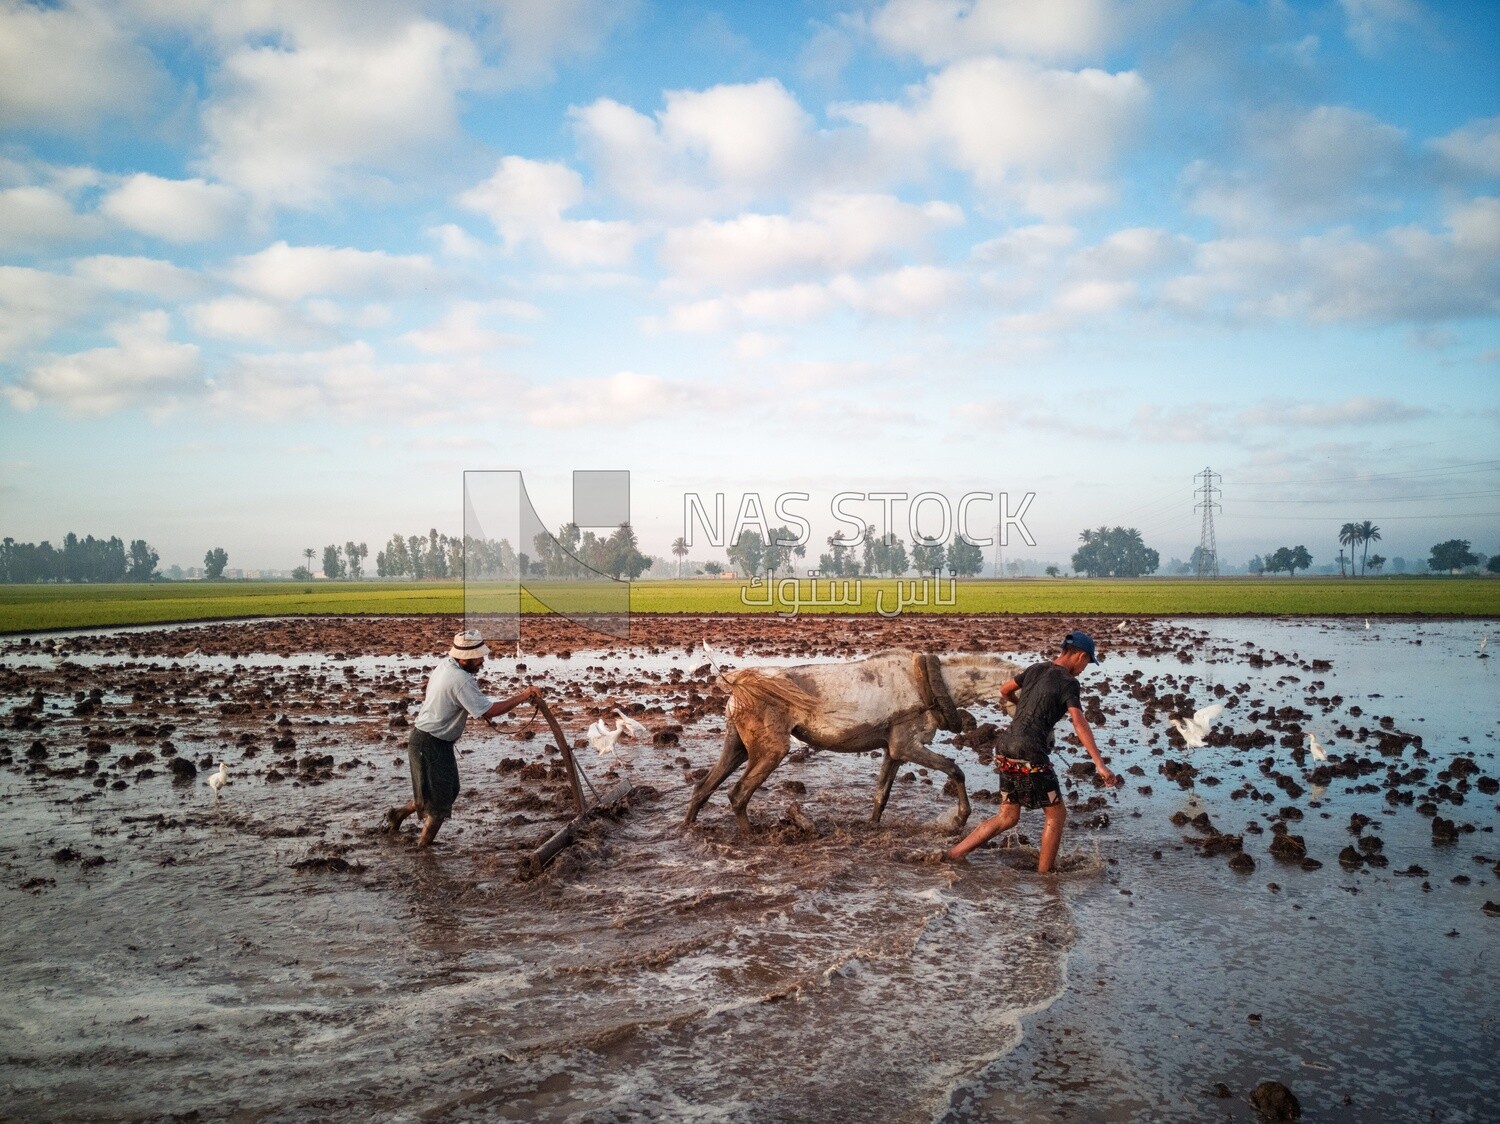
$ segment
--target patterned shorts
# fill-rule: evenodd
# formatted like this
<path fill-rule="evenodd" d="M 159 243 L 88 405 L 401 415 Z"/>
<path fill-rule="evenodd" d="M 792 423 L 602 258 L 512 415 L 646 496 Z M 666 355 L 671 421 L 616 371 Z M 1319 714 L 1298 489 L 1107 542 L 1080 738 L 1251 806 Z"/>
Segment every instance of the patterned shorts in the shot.
<path fill-rule="evenodd" d="M 1042 808 L 1061 803 L 1060 787 L 1056 773 L 1049 765 L 1040 766 L 1024 761 L 997 755 L 995 761 L 999 777 L 1000 804 L 1014 804 L 1026 809 Z"/>

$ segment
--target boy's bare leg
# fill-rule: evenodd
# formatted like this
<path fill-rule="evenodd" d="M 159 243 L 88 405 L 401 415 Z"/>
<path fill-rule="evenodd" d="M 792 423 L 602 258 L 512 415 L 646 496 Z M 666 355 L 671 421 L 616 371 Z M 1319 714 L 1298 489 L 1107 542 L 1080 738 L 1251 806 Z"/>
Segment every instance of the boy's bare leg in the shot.
<path fill-rule="evenodd" d="M 444 818 L 427 815 L 423 821 L 423 827 L 417 843 L 418 848 L 425 848 L 433 842 L 441 826 L 445 822 Z"/>
<path fill-rule="evenodd" d="M 1018 805 L 1004 802 L 996 814 L 983 822 L 958 844 L 944 854 L 944 859 L 950 861 L 963 857 L 996 836 L 1014 827 L 1019 819 L 1020 809 Z"/>
<path fill-rule="evenodd" d="M 1041 874 L 1052 872 L 1059 849 L 1066 821 L 1067 809 L 1061 802 L 1044 808 L 1045 824 L 1041 839 L 1038 870 Z"/>
<path fill-rule="evenodd" d="M 394 807 L 389 810 L 386 817 L 386 831 L 393 834 L 399 832 L 401 826 L 405 819 L 417 810 L 417 804 L 413 801 L 401 807 Z"/>

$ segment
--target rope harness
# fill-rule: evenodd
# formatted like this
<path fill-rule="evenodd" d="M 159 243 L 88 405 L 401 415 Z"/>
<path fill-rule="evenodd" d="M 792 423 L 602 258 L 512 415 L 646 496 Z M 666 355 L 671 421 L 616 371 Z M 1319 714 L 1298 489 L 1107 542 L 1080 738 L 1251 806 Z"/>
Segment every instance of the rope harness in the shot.
<path fill-rule="evenodd" d="M 936 712 L 942 729 L 951 733 L 961 732 L 962 727 L 958 709 L 947 689 L 943 678 L 939 657 L 932 653 L 916 653 L 913 659 L 915 676 L 926 710 Z"/>

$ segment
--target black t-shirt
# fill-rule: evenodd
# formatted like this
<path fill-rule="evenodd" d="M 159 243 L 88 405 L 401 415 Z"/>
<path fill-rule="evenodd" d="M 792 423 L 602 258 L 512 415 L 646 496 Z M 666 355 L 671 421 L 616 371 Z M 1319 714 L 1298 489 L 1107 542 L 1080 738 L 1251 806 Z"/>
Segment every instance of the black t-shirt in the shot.
<path fill-rule="evenodd" d="M 1014 678 L 1021 690 L 1017 700 L 1017 712 L 1010 726 L 1007 753 L 1011 757 L 1039 765 L 1048 764 L 1048 737 L 1052 727 L 1074 707 L 1081 707 L 1079 683 L 1077 679 L 1055 663 L 1049 661 L 1032 665 Z"/>

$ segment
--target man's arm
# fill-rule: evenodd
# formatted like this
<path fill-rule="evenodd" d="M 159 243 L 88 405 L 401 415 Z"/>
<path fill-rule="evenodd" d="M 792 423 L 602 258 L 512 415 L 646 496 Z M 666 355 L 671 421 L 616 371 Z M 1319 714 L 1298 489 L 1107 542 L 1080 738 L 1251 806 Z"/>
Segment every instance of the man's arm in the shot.
<path fill-rule="evenodd" d="M 1020 688 L 1016 678 L 1011 678 L 1000 687 L 1001 707 L 1006 713 L 1014 717 L 1016 708 L 1016 695 Z"/>
<path fill-rule="evenodd" d="M 540 690 L 534 686 L 529 686 L 510 698 L 494 702 L 481 716 L 484 720 L 488 721 L 508 713 L 516 707 L 527 701 L 539 701 L 542 697 Z"/>
<path fill-rule="evenodd" d="M 1068 714 L 1071 720 L 1076 734 L 1093 761 L 1098 775 L 1106 786 L 1112 786 L 1119 780 L 1103 761 L 1089 726 L 1080 707 L 1070 707 Z"/>

